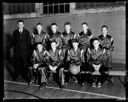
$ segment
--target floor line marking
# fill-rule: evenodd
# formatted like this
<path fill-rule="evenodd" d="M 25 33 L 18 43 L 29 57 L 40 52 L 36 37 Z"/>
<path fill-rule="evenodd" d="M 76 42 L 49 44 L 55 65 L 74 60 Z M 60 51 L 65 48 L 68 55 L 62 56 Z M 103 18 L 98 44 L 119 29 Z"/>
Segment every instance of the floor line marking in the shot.
<path fill-rule="evenodd" d="M 63 88 L 62 90 L 75 92 L 80 93 L 82 93 L 94 95 L 107 97 L 119 99 L 124 100 L 126 99 L 122 97 L 113 96 L 102 94 L 95 93 L 89 92 L 80 91 L 69 89 Z M 4 80 L 4 82 L 8 82 L 12 83 L 19 84 L 27 85 L 27 83 L 17 82 Z M 60 88 L 54 87 L 46 86 L 46 88 L 59 89 L 60 91 Z M 40 85 L 31 84 L 31 86 L 38 86 Z"/>

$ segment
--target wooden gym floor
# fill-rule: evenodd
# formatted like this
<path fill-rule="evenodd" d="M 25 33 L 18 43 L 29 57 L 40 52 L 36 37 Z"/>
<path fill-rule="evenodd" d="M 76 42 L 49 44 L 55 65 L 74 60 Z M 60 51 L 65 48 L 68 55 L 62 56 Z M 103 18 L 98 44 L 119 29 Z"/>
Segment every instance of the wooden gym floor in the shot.
<path fill-rule="evenodd" d="M 13 68 L 9 63 L 5 63 L 4 70 L 4 99 L 77 99 L 75 98 L 80 99 L 118 99 L 125 100 L 125 92 L 126 94 L 125 88 L 118 79 L 117 77 L 113 77 L 114 82 L 112 83 L 108 81 L 105 82 L 101 88 L 95 88 L 91 87 L 91 85 L 85 82 L 85 85 L 81 87 L 71 79 L 69 84 L 64 87 L 61 91 L 57 85 L 56 87 L 56 83 L 51 79 L 46 87 L 44 88 L 39 89 L 39 86 L 36 84 L 35 83 L 30 86 L 32 87 L 28 87 L 26 81 L 21 77 L 18 78 L 18 81 L 12 81 L 12 77 L 11 77 L 13 69 Z M 123 64 L 116 64 L 116 63 L 112 65 L 113 67 L 112 71 L 113 70 L 119 70 L 124 71 L 125 69 L 125 65 Z M 124 80 L 124 77 L 121 77 L 122 80 Z"/>

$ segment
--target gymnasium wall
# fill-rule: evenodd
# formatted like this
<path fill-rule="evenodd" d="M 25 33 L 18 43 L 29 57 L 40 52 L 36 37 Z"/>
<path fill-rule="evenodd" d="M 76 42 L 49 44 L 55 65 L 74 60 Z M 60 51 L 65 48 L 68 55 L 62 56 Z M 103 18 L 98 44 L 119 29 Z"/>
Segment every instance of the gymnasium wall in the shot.
<path fill-rule="evenodd" d="M 125 49 L 126 51 L 125 45 L 126 47 L 125 40 L 126 36 L 125 31 L 125 12 L 111 12 L 107 13 L 109 12 L 105 13 L 90 13 L 78 15 L 68 14 L 57 15 L 51 16 L 53 15 L 49 16 L 43 17 L 45 16 L 38 18 L 29 18 L 23 19 L 25 22 L 25 28 L 28 29 L 32 34 L 33 27 L 39 22 L 41 22 L 43 24 L 44 30 L 45 31 L 47 32 L 47 29 L 46 29 L 50 24 L 54 22 L 57 23 L 58 27 L 58 29 L 61 33 L 64 29 L 63 28 L 63 24 L 67 21 L 71 22 L 72 26 L 72 30 L 76 33 L 77 33 L 81 32 L 82 28 L 81 27 L 81 23 L 84 22 L 88 22 L 89 26 L 90 30 L 91 29 L 94 36 L 98 36 L 101 32 L 101 26 L 105 24 L 108 25 L 109 29 L 109 33 L 113 36 L 114 40 L 114 45 L 115 47 L 112 55 L 113 59 L 113 62 L 118 63 L 124 63 L 125 65 Z M 8 34 L 9 35 L 13 36 L 12 35 L 13 30 L 15 30 L 17 26 L 17 20 L 19 19 L 7 19 L 9 20 L 5 19 L 3 25 L 4 23 L 4 33 L 5 37 L 6 45 L 9 45 L 8 39 L 7 41 L 6 38 L 9 39 L 9 37 L 7 38 Z"/>

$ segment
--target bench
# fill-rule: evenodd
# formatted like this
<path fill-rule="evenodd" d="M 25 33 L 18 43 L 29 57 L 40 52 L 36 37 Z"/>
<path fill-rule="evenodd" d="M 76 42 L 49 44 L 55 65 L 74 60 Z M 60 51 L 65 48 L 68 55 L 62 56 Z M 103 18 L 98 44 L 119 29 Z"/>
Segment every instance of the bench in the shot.
<path fill-rule="evenodd" d="M 108 74 L 112 76 L 125 76 L 126 75 L 126 71 L 109 71 L 109 73 Z M 100 73 L 96 71 L 91 74 L 93 75 L 100 75 Z"/>
<path fill-rule="evenodd" d="M 122 81 L 120 77 L 125 77 L 126 75 L 126 71 L 110 71 L 109 70 L 108 75 L 113 76 L 119 77 L 118 78 L 123 85 L 125 86 L 124 81 Z M 100 73 L 96 71 L 91 74 L 93 75 L 100 75 Z"/>

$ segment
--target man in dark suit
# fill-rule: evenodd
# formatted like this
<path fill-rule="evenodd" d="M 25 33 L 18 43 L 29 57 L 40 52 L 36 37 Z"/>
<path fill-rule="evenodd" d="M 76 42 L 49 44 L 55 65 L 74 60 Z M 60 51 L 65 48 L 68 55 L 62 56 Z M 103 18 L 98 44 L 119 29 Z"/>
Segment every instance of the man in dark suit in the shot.
<path fill-rule="evenodd" d="M 23 20 L 19 20 L 17 23 L 18 29 L 16 29 L 13 33 L 13 42 L 14 50 L 13 48 L 14 53 L 15 67 L 14 76 L 14 80 L 16 80 L 18 78 L 19 74 L 23 75 L 24 79 L 28 82 L 29 82 L 28 71 L 27 65 L 28 67 L 29 54 L 31 47 L 30 49 L 31 43 L 31 38 L 28 30 L 24 29 L 24 22 Z"/>

